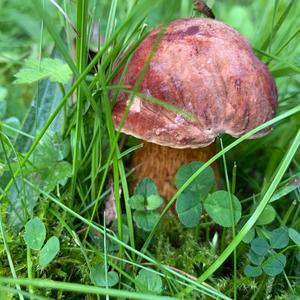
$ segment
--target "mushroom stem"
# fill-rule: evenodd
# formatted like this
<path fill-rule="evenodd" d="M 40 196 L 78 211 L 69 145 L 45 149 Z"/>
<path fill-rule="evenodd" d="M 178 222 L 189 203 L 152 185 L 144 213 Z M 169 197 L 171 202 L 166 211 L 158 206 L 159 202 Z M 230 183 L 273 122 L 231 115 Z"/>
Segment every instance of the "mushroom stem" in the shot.
<path fill-rule="evenodd" d="M 135 169 L 134 176 L 135 174 L 133 185 L 135 186 L 137 182 L 145 177 L 149 177 L 154 180 L 158 187 L 159 193 L 169 201 L 176 192 L 175 177 L 177 170 L 184 164 L 195 161 L 206 161 L 212 157 L 216 152 L 216 147 L 215 143 L 203 148 L 193 149 L 177 149 L 159 145 L 157 144 L 147 142 L 143 142 L 144 146 L 135 151 L 132 157 L 132 165 Z M 218 173 L 217 166 L 213 165 L 216 177 L 218 178 Z"/>

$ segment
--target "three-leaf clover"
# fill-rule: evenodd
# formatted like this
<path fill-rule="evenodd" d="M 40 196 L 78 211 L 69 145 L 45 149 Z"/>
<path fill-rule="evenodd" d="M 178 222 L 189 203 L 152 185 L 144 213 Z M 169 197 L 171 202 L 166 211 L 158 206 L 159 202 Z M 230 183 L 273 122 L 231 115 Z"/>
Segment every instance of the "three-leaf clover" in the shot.
<path fill-rule="evenodd" d="M 131 208 L 135 210 L 133 214 L 133 218 L 139 228 L 145 231 L 151 231 L 155 224 L 159 218 L 159 214 L 156 210 L 164 203 L 164 199 L 160 196 L 158 191 L 156 185 L 152 179 L 148 178 L 145 178 L 141 181 L 140 181 L 135 189 L 134 194 L 129 200 L 129 204 Z"/>
<path fill-rule="evenodd" d="M 202 172 L 188 185 L 185 184 L 193 174 L 198 171 L 200 167 L 202 167 L 204 163 L 200 162 L 191 162 L 180 167 L 177 172 L 175 180 L 176 182 L 176 187 L 179 189 L 186 186 L 184 191 L 180 195 L 177 199 L 176 204 L 176 210 L 179 219 L 182 224 L 189 228 L 195 227 L 199 223 L 202 210 L 202 206 L 201 202 L 205 199 L 212 188 L 214 181 L 214 174 L 212 168 L 208 167 Z"/>
<path fill-rule="evenodd" d="M 281 253 L 277 253 L 275 250 L 283 249 L 288 245 L 289 241 L 289 236 L 288 231 L 285 227 L 281 227 L 274 230 L 269 234 L 268 239 L 259 237 L 252 240 L 251 243 L 251 247 L 248 256 L 251 264 L 247 265 L 244 271 L 247 276 L 251 277 L 255 277 L 260 276 L 263 272 L 270 276 L 275 276 L 283 272 L 284 268 L 286 264 L 286 256 Z"/>

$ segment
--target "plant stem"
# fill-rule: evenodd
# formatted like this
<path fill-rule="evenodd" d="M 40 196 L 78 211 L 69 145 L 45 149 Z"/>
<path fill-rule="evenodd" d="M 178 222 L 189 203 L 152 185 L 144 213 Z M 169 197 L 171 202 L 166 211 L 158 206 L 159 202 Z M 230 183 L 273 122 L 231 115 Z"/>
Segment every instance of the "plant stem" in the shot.
<path fill-rule="evenodd" d="M 81 73 L 85 70 L 86 66 L 87 58 L 87 29 L 88 7 L 88 0 L 77 0 L 77 31 L 78 33 L 76 37 L 76 63 L 79 73 Z M 73 157 L 73 174 L 71 184 L 71 193 L 73 198 L 75 189 L 78 170 L 81 162 L 81 156 L 83 143 L 82 139 L 83 129 L 83 114 L 83 96 L 84 94 L 81 85 L 78 85 L 77 91 L 76 110 L 76 123 L 74 144 Z"/>
<path fill-rule="evenodd" d="M 31 250 L 27 245 L 27 274 L 29 279 L 33 279 L 33 273 L 32 269 L 33 265 L 31 257 Z M 34 290 L 32 285 L 29 285 L 29 292 L 33 294 L 34 294 Z"/>
<path fill-rule="evenodd" d="M 223 160 L 225 177 L 227 189 L 228 193 L 229 193 L 230 201 L 231 220 L 232 224 L 232 234 L 234 239 L 236 236 L 235 220 L 234 213 L 233 202 L 232 195 L 231 191 L 235 189 L 235 185 L 234 183 L 234 188 L 230 188 L 230 184 L 228 175 L 226 159 L 225 154 L 223 154 Z M 233 280 L 234 300 L 238 299 L 237 298 L 237 257 L 236 248 L 234 248 L 233 255 L 234 265 Z M 224 151 L 222 138 L 220 138 L 221 149 Z"/>

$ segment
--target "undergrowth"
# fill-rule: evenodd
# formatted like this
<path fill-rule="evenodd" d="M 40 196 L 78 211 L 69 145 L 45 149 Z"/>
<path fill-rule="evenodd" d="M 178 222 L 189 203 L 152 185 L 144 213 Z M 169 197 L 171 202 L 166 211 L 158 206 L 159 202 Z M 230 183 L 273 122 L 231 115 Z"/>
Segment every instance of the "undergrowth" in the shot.
<path fill-rule="evenodd" d="M 143 145 L 139 141 L 127 137 L 114 128 L 111 116 L 113 92 L 127 90 L 121 86 L 112 86 L 111 82 L 120 66 L 127 61 L 137 45 L 151 29 L 180 17 L 200 16 L 193 10 L 192 1 L 109 0 L 47 1 L 0 0 L 0 299 L 120 299 L 300 299 L 300 153 L 298 149 L 300 142 L 300 56 L 300 2 L 291 0 L 221 1 L 207 1 L 218 19 L 236 28 L 248 38 L 257 56 L 267 65 L 276 81 L 279 99 L 277 117 L 237 139 L 222 135 L 218 140 L 218 152 L 208 162 L 185 166 L 187 172 L 178 174 L 177 192 L 167 205 L 152 181 L 144 181 L 134 191 L 130 186 L 133 171 L 130 165 L 130 154 Z M 222 179 L 217 189 L 213 176 L 209 175 L 210 165 L 217 161 Z M 251 135 L 268 126 L 274 127 L 270 134 L 258 140 L 247 140 Z M 229 212 L 224 218 L 216 199 L 226 199 L 223 209 Z M 192 189 L 195 182 L 207 182 L 206 188 Z M 132 96 L 138 92 L 138 84 L 131 92 Z M 192 196 L 195 191 L 202 199 Z"/>

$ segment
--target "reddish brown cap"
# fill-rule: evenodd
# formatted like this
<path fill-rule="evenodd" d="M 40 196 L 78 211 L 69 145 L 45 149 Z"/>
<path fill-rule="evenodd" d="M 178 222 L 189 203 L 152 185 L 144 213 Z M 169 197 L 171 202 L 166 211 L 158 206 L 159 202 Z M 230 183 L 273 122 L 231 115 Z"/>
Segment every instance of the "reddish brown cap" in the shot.
<path fill-rule="evenodd" d="M 225 133 L 238 137 L 270 119 L 274 116 L 276 110 L 277 98 L 276 86 L 265 65 L 256 57 L 247 41 L 235 30 L 221 22 L 204 18 L 179 19 L 170 23 L 160 41 L 158 48 L 152 58 L 139 89 L 141 93 L 161 100 L 193 115 L 194 119 L 186 118 L 182 114 L 173 112 L 138 96 L 134 97 L 125 123 L 121 131 L 147 141 L 176 148 L 190 148 L 203 147 L 213 142 L 218 135 Z M 123 80 L 123 84 L 133 88 L 159 33 L 161 29 L 156 29 L 150 33 L 134 52 Z M 129 95 L 120 91 L 113 112 L 114 124 L 118 125 L 128 103 Z M 256 134 L 253 138 L 266 134 L 270 128 Z M 119 81 L 121 70 L 114 80 L 115 85 Z"/>

